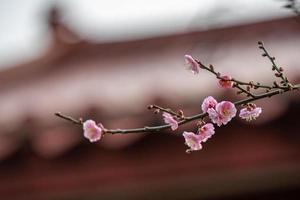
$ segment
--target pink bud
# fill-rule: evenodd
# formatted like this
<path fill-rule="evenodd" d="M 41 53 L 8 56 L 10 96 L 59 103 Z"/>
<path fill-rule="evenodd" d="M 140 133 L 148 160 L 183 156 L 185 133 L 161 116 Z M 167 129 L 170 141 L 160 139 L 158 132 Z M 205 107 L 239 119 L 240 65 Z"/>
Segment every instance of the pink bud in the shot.
<path fill-rule="evenodd" d="M 178 123 L 171 114 L 170 114 L 166 112 L 164 112 L 163 115 L 164 122 L 170 125 L 172 130 L 174 131 L 175 130 L 178 128 Z"/>
<path fill-rule="evenodd" d="M 88 139 L 89 139 L 90 142 L 95 142 L 101 139 L 101 138 L 103 134 L 103 132 L 102 127 L 96 125 L 95 121 L 91 120 L 87 120 L 83 123 L 84 137 Z"/>
<path fill-rule="evenodd" d="M 233 79 L 229 76 L 225 75 L 226 76 L 221 76 L 222 79 L 219 80 L 219 85 L 223 88 L 232 88 L 233 86 L 233 82 L 229 80 Z"/>
<path fill-rule="evenodd" d="M 184 58 L 187 65 L 187 69 L 192 71 L 193 74 L 198 74 L 199 72 L 199 65 L 194 58 L 190 55 L 185 55 Z"/>

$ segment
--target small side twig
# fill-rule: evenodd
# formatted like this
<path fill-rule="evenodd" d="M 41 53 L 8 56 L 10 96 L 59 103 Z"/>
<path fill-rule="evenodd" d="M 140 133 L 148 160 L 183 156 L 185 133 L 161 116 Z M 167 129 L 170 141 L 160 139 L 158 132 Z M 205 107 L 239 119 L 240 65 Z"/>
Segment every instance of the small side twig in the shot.
<path fill-rule="evenodd" d="M 54 115 L 61 118 L 71 122 L 74 124 L 82 126 L 83 124 L 83 123 L 82 119 L 78 119 L 78 120 L 73 118 L 73 117 L 65 115 L 59 112 L 55 112 L 57 113 L 54 113 Z"/>
<path fill-rule="evenodd" d="M 260 40 L 258 43 L 258 46 L 263 52 L 262 56 L 265 57 L 267 57 L 270 61 L 272 65 L 272 71 L 275 71 L 275 76 L 281 78 L 282 80 L 283 85 L 286 86 L 288 85 L 288 80 L 286 76 L 284 76 L 283 71 L 283 70 L 280 66 L 279 68 L 275 62 L 275 57 L 272 57 L 266 49 L 264 45 Z"/>
<path fill-rule="evenodd" d="M 238 85 L 240 84 L 234 83 L 233 87 L 235 87 L 239 89 L 240 91 L 237 93 L 244 93 L 248 96 L 250 96 L 254 98 L 256 97 L 256 95 L 251 93 L 251 92 L 246 90 L 240 86 Z"/>
<path fill-rule="evenodd" d="M 179 112 L 176 112 L 169 108 L 164 108 L 160 106 L 156 105 L 149 105 L 148 108 L 149 110 L 154 109 L 156 110 L 154 111 L 162 111 L 170 114 L 178 118 L 179 119 L 183 119 L 186 117 L 182 114 L 184 113 L 180 110 Z"/>

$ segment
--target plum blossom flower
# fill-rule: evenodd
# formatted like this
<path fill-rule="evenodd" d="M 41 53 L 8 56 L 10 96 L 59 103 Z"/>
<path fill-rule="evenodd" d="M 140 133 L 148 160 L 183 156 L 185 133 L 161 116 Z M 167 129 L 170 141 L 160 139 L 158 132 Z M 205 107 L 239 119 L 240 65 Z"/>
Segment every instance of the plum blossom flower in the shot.
<path fill-rule="evenodd" d="M 256 105 L 255 104 L 251 104 L 246 107 L 240 110 L 240 114 L 239 115 L 241 118 L 246 120 L 247 121 L 255 120 L 261 113 L 262 112 L 262 108 L 260 107 L 256 107 Z"/>
<path fill-rule="evenodd" d="M 215 132 L 214 127 L 212 123 L 208 123 L 199 128 L 198 133 L 198 134 L 200 137 L 202 142 L 206 142 Z"/>
<path fill-rule="evenodd" d="M 235 117 L 237 111 L 234 104 L 232 102 L 226 101 L 222 101 L 216 105 L 215 109 L 211 108 L 209 108 L 207 112 L 209 115 L 209 116 L 213 123 L 215 123 L 220 127 L 222 124 L 225 125 L 234 117 Z"/>
<path fill-rule="evenodd" d="M 185 140 L 185 144 L 190 148 L 185 152 L 195 151 L 197 150 L 201 150 L 202 148 L 201 141 L 202 143 L 201 136 L 192 132 L 185 132 L 187 131 L 183 132 L 183 136 Z"/>
<path fill-rule="evenodd" d="M 178 123 L 171 114 L 170 114 L 166 112 L 164 112 L 163 115 L 164 122 L 170 125 L 172 130 L 174 131 L 175 130 L 178 128 Z"/>
<path fill-rule="evenodd" d="M 103 127 L 96 125 L 95 121 L 91 120 L 87 120 L 83 123 L 84 137 L 88 139 L 89 139 L 90 142 L 95 142 L 101 139 L 101 138 L 103 134 Z"/>
<path fill-rule="evenodd" d="M 210 108 L 215 108 L 216 104 L 217 106 L 217 101 L 211 96 L 209 96 L 205 98 L 203 102 L 201 107 L 203 112 L 208 112 L 206 111 Z"/>
<path fill-rule="evenodd" d="M 188 70 L 191 70 L 193 74 L 198 74 L 199 72 L 199 65 L 194 58 L 190 55 L 185 55 L 184 58 L 187 65 Z"/>
<path fill-rule="evenodd" d="M 229 76 L 225 75 L 226 76 L 221 76 L 222 79 L 219 80 L 219 85 L 223 88 L 232 88 L 233 86 L 233 81 L 230 80 L 233 79 Z"/>

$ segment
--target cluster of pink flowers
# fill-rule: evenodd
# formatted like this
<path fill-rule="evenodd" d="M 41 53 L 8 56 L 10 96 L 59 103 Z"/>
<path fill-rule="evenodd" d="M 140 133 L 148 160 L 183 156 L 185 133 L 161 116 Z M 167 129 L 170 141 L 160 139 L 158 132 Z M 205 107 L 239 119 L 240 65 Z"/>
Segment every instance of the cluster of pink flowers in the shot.
<path fill-rule="evenodd" d="M 211 121 L 218 126 L 225 125 L 229 122 L 236 116 L 237 110 L 235 106 L 232 102 L 228 101 L 222 101 L 218 103 L 212 96 L 207 96 L 204 100 L 201 106 L 203 112 L 208 114 Z M 208 123 L 203 126 L 199 128 L 198 132 L 196 134 L 192 132 L 184 132 L 183 135 L 185 139 L 185 144 L 190 148 L 186 151 L 189 152 L 194 151 L 202 149 L 202 142 L 206 142 L 215 132 L 214 127 L 212 123 Z M 259 116 L 262 111 L 262 109 L 254 104 L 247 104 L 246 108 L 241 109 L 239 116 L 243 119 L 250 121 L 255 119 Z"/>
<path fill-rule="evenodd" d="M 194 151 L 202 149 L 202 143 L 206 142 L 210 138 L 215 134 L 215 129 L 213 123 L 220 127 L 220 126 L 225 125 L 229 122 L 236 116 L 237 110 L 235 106 L 232 102 L 228 101 L 222 101 L 218 103 L 216 99 L 211 96 L 207 96 L 204 100 L 201 106 L 202 111 L 207 114 L 212 123 L 205 123 L 200 127 L 198 129 L 197 133 L 184 131 L 183 136 L 185 140 L 185 144 L 189 147 L 188 152 Z M 97 125 L 94 120 L 87 120 L 83 123 L 84 137 L 86 138 L 91 142 L 95 142 L 101 139 L 104 134 L 104 127 L 100 124 Z M 250 103 L 240 110 L 239 116 L 247 121 L 250 121 L 255 119 L 261 114 L 262 110 L 261 108 L 252 103 Z M 163 112 L 162 116 L 165 123 L 169 125 L 174 132 L 179 126 L 177 117 L 167 112 Z M 193 58 L 193 57 L 189 55 L 185 55 L 184 57 L 189 70 L 191 70 L 193 74 L 198 74 L 200 69 L 200 63 Z M 234 84 L 233 80 L 230 76 L 224 75 L 226 76 L 218 76 L 219 81 L 219 85 L 223 88 L 232 88 Z"/>
<path fill-rule="evenodd" d="M 223 101 L 219 103 L 211 96 L 205 98 L 201 106 L 203 112 L 208 114 L 211 121 L 219 126 L 227 124 L 233 117 L 235 117 L 237 111 L 234 104 L 228 101 Z M 208 123 L 199 128 L 199 129 L 197 134 L 190 132 L 184 132 L 183 135 L 184 136 L 186 145 L 189 146 L 188 152 L 202 149 L 202 145 L 201 144 L 202 142 L 206 142 L 215 132 L 214 127 L 212 123 Z"/>
<path fill-rule="evenodd" d="M 234 117 L 235 117 L 237 111 L 234 104 L 232 102 L 228 101 L 223 101 L 219 103 L 211 96 L 205 98 L 202 104 L 202 110 L 204 113 L 208 113 L 209 117 L 213 123 L 217 124 L 218 126 L 225 125 Z"/>
<path fill-rule="evenodd" d="M 183 132 L 183 136 L 185 140 L 185 144 L 190 147 L 187 150 L 187 152 L 195 151 L 197 150 L 201 150 L 202 148 L 202 143 L 207 141 L 208 139 L 212 137 L 212 136 L 215 132 L 213 124 L 209 123 L 207 123 L 199 128 L 197 133 L 189 132 Z"/>
<path fill-rule="evenodd" d="M 220 127 L 222 125 L 226 125 L 230 120 L 236 116 L 237 109 L 233 103 L 229 101 L 223 101 L 219 103 L 214 107 L 216 108 L 209 108 L 207 111 L 208 115 L 212 122 L 216 124 Z"/>

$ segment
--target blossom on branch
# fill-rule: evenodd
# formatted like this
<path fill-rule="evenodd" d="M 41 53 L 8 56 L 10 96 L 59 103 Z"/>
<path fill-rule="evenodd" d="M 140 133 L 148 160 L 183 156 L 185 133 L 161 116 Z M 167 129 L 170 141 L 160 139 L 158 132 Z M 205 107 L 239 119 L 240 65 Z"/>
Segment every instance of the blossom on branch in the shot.
<path fill-rule="evenodd" d="M 96 125 L 95 121 L 91 120 L 86 120 L 83 124 L 83 126 L 84 134 L 83 134 L 85 138 L 89 139 L 90 142 L 95 142 L 101 139 L 101 138 L 103 134 L 103 128 L 97 125 Z"/>
<path fill-rule="evenodd" d="M 223 88 L 232 88 L 233 86 L 233 81 L 230 80 L 233 79 L 229 76 L 226 75 L 224 76 L 219 77 L 221 78 L 219 81 L 219 85 Z"/>
<path fill-rule="evenodd" d="M 185 132 L 187 131 L 183 132 L 183 136 L 185 140 L 185 143 L 190 149 L 189 148 L 186 152 L 194 151 L 199 150 L 203 149 L 202 148 L 201 141 L 202 143 L 202 137 L 199 135 L 192 132 Z"/>
<path fill-rule="evenodd" d="M 211 108 L 209 108 L 207 112 L 209 114 L 209 118 L 213 121 L 212 122 L 216 124 L 220 127 L 222 124 L 225 125 L 234 117 L 235 117 L 237 110 L 235 106 L 232 102 L 228 101 L 223 101 L 217 104 L 215 109 Z"/>
<path fill-rule="evenodd" d="M 178 128 L 178 123 L 174 117 L 170 114 L 166 112 L 164 112 L 163 115 L 164 122 L 170 125 L 172 130 L 174 131 L 175 130 Z"/>
<path fill-rule="evenodd" d="M 152 131 L 159 131 L 171 128 L 174 131 L 181 125 L 188 123 L 195 120 L 199 120 L 197 124 L 198 129 L 197 133 L 184 131 L 183 136 L 185 140 L 185 143 L 189 148 L 187 152 L 202 150 L 202 143 L 205 142 L 215 134 L 215 128 L 213 123 L 220 127 L 220 126 L 225 125 L 229 122 L 236 116 L 237 110 L 235 106 L 246 105 L 240 110 L 239 117 L 248 121 L 256 119 L 262 112 L 262 108 L 258 107 L 254 104 L 250 102 L 265 98 L 269 98 L 273 96 L 296 90 L 300 90 L 300 84 L 294 84 L 290 83 L 288 78 L 283 73 L 283 69 L 275 64 L 275 57 L 271 56 L 264 46 L 262 42 L 258 42 L 258 46 L 263 52 L 262 56 L 268 58 L 272 65 L 272 69 L 275 73 L 275 77 L 281 79 L 280 83 L 274 80 L 273 85 L 264 85 L 259 83 L 238 80 L 227 75 L 221 76 L 219 72 L 215 71 L 213 65 L 206 66 L 193 58 L 191 55 L 185 55 L 184 58 L 189 70 L 194 74 L 198 74 L 200 69 L 206 70 L 214 75 L 219 81 L 219 85 L 223 88 L 231 88 L 233 87 L 237 89 L 237 94 L 246 94 L 247 98 L 239 100 L 234 103 L 227 101 L 223 101 L 219 103 L 211 96 L 206 97 L 202 103 L 201 108 L 203 112 L 190 116 L 184 116 L 182 110 L 174 111 L 168 108 L 164 108 L 157 105 L 152 105 L 148 106 L 148 109 L 154 109 L 155 114 L 163 112 L 162 116 L 164 121 L 166 124 L 155 126 L 145 126 L 141 128 L 123 129 L 106 129 L 100 124 L 97 125 L 94 120 L 87 120 L 84 122 L 80 119 L 82 118 L 76 119 L 58 112 L 55 115 L 65 120 L 67 120 L 83 128 L 85 138 L 89 139 L 90 142 L 95 142 L 101 139 L 104 134 L 123 134 Z M 258 92 L 252 93 L 252 91 L 257 89 L 265 89 L 267 92 Z M 204 119 L 208 116 L 212 123 L 205 124 Z"/>
<path fill-rule="evenodd" d="M 202 142 L 206 142 L 215 132 L 214 127 L 212 123 L 208 123 L 199 128 L 198 133 L 198 134 L 200 137 Z"/>
<path fill-rule="evenodd" d="M 216 104 L 217 106 L 217 101 L 211 96 L 209 96 L 205 98 L 201 106 L 203 112 L 208 112 L 206 111 L 210 108 L 215 108 Z"/>
<path fill-rule="evenodd" d="M 184 58 L 187 65 L 187 69 L 192 71 L 193 74 L 198 74 L 199 72 L 199 65 L 194 58 L 190 55 L 185 55 Z"/>
<path fill-rule="evenodd" d="M 262 112 L 262 108 L 260 107 L 256 107 L 256 105 L 254 104 L 249 104 L 248 106 L 240 110 L 240 114 L 239 115 L 241 118 L 246 120 L 247 121 L 255 120 L 261 113 Z"/>

